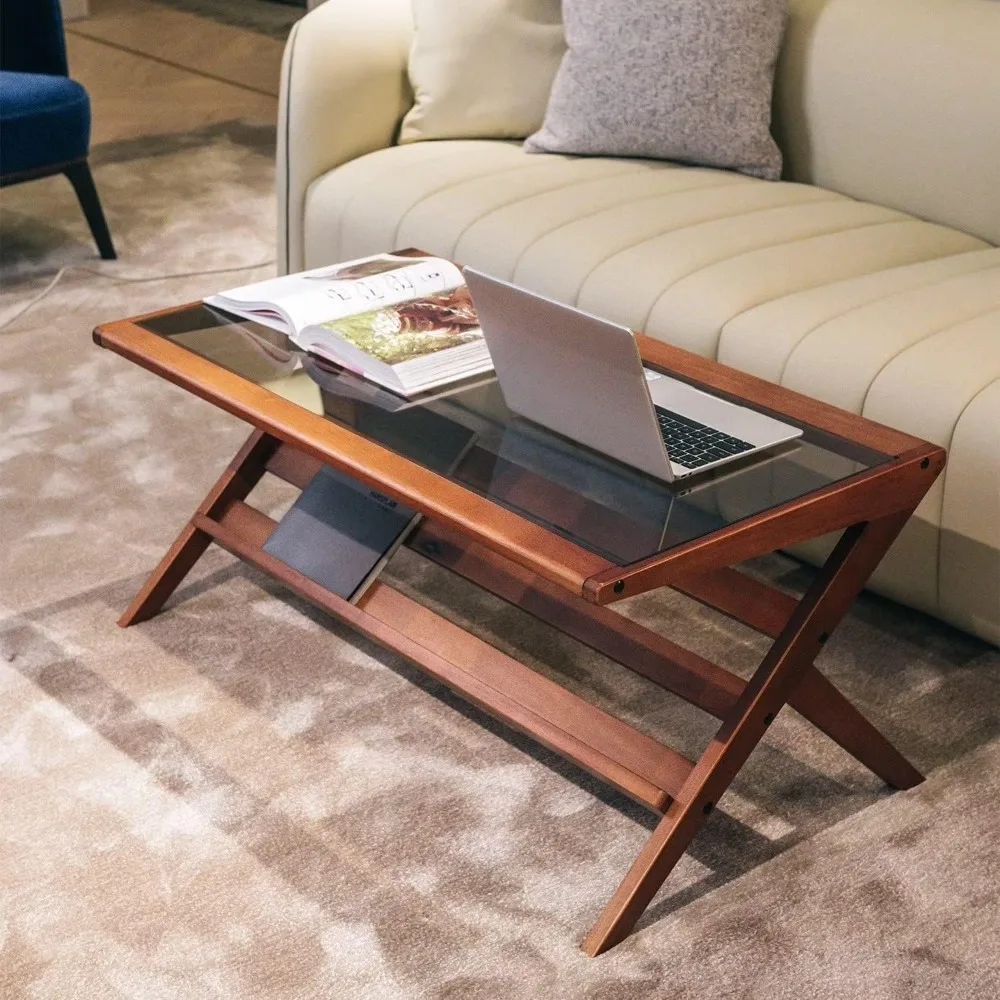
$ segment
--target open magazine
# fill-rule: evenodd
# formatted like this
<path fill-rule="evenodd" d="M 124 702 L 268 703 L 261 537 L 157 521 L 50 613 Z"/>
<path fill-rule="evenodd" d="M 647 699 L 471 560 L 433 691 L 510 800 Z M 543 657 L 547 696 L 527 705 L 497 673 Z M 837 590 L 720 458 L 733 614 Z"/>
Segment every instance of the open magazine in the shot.
<path fill-rule="evenodd" d="M 407 397 L 493 369 L 461 270 L 452 263 L 441 258 L 380 254 L 369 257 L 255 283 L 205 298 L 206 304 L 285 332 L 299 349 L 313 353 Z"/>

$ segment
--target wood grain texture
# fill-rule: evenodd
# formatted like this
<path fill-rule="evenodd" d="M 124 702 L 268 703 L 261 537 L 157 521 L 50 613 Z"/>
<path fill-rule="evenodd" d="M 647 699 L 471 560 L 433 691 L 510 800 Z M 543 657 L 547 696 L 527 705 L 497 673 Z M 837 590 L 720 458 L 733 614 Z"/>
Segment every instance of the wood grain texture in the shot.
<path fill-rule="evenodd" d="M 266 464 L 267 471 L 288 483 L 302 489 L 306 487 L 318 471 L 323 467 L 323 463 L 317 459 L 297 450 L 282 442 Z"/>
<path fill-rule="evenodd" d="M 155 615 L 205 551 L 211 540 L 210 536 L 198 528 L 191 519 L 183 528 L 158 565 L 118 621 L 119 627 L 126 627 L 146 620 Z M 196 514 L 212 516 L 232 500 L 245 499 L 264 473 L 267 462 L 276 451 L 279 442 L 255 429 L 198 507 Z"/>
<path fill-rule="evenodd" d="M 566 593 L 542 578 L 473 542 L 469 542 L 447 527 L 425 522 L 408 543 L 411 548 L 507 601 L 711 714 L 720 718 L 731 708 L 744 686 L 742 680 L 724 669 L 611 609 L 599 607 Z"/>
<path fill-rule="evenodd" d="M 820 650 L 911 514 L 909 510 L 848 528 L 775 643 L 771 647 L 735 705 L 695 765 L 689 777 L 582 944 L 583 951 L 594 957 L 625 938 L 767 729 L 818 654 Z"/>
<path fill-rule="evenodd" d="M 425 523 L 408 543 L 413 549 L 646 678 L 721 720 L 728 716 L 746 687 L 746 682 L 734 674 L 609 608 L 595 606 L 564 592 L 543 579 L 472 542 L 468 542 L 449 529 Z M 896 749 L 813 665 L 803 673 L 802 681 L 789 697 L 789 705 L 892 787 L 910 788 L 924 778 Z M 736 598 L 747 580 L 758 587 L 759 623 L 767 622 L 766 634 L 781 635 L 799 601 L 733 570 L 728 578 Z M 778 614 L 770 615 L 763 602 L 772 595 L 777 599 Z"/>
<path fill-rule="evenodd" d="M 586 581 L 583 594 L 594 603 L 605 604 L 699 575 L 708 570 L 724 567 L 847 527 L 862 520 L 872 520 L 915 508 L 944 466 L 945 450 L 926 443 L 892 462 L 872 468 L 794 500 L 733 523 L 720 530 L 623 567 L 609 567 Z"/>
<path fill-rule="evenodd" d="M 890 786 L 902 790 L 916 786 L 924 780 L 924 776 L 814 665 L 804 672 L 801 680 L 789 696 L 788 703 L 802 716 Z"/>
<path fill-rule="evenodd" d="M 673 581 L 671 588 L 766 635 L 777 637 L 783 629 L 798 603 L 796 598 L 731 567 L 720 567 L 694 576 Z"/>
<path fill-rule="evenodd" d="M 350 430 L 307 410 L 127 320 L 100 326 L 94 336 L 103 346 L 174 383 L 315 458 L 345 472 L 420 511 L 451 525 L 574 593 L 582 593 L 583 581 L 611 565 L 608 561 Z"/>
<path fill-rule="evenodd" d="M 193 519 L 195 526 L 236 556 L 260 568 L 298 594 L 403 657 L 483 709 L 619 789 L 656 812 L 662 812 L 691 771 L 692 764 L 673 751 L 503 653 L 429 609 L 383 583 L 377 581 L 355 607 L 261 549 L 276 522 L 241 501 L 234 501 L 216 518 L 198 514 Z"/>

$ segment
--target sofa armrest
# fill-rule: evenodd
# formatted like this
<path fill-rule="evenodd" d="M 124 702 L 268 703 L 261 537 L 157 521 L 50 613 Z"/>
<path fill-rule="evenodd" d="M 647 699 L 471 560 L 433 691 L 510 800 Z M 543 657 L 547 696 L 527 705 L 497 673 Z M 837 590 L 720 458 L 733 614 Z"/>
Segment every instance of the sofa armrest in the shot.
<path fill-rule="evenodd" d="M 306 190 L 313 180 L 344 162 L 393 143 L 398 124 L 413 101 L 406 70 L 413 27 L 410 0 L 328 0 L 297 22 L 289 38 L 282 63 L 277 146 L 278 267 L 281 274 L 303 268 L 303 215 Z"/>

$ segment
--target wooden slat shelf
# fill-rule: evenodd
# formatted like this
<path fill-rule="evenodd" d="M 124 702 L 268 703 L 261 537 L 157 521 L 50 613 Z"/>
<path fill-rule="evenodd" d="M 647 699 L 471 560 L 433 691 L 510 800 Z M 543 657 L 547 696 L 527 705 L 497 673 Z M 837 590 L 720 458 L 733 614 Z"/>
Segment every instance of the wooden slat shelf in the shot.
<path fill-rule="evenodd" d="M 426 521 L 406 544 L 416 551 L 648 679 L 721 720 L 731 712 L 746 687 L 745 681 L 727 670 L 609 608 L 591 604 L 475 542 L 471 542 L 447 526 Z M 867 763 L 890 784 L 907 788 L 914 778 L 914 770 L 815 667 L 809 667 L 788 703 L 847 751 Z M 767 635 L 777 638 L 788 622 L 798 600 L 731 568 L 723 567 L 674 583 L 675 589 Z M 267 471 L 303 489 L 321 465 L 314 459 L 281 445 L 266 462 Z"/>
<path fill-rule="evenodd" d="M 196 513 L 192 523 L 233 554 L 268 573 L 296 593 L 394 651 L 492 715 L 611 784 L 654 811 L 663 813 L 693 770 L 691 761 L 500 651 L 387 584 L 376 581 L 357 607 L 333 594 L 261 549 L 276 522 L 239 499 L 229 504 L 216 518 Z"/>
<path fill-rule="evenodd" d="M 414 550 L 509 602 L 720 719 L 731 708 L 745 685 L 743 681 L 719 666 L 633 621 L 610 608 L 595 606 L 548 583 L 540 577 L 474 543 L 467 542 L 444 526 L 424 523 L 407 543 Z"/>
<path fill-rule="evenodd" d="M 560 590 L 553 584 L 473 542 L 466 542 L 445 526 L 424 524 L 408 544 L 417 551 L 451 570 L 720 719 L 726 719 L 747 687 L 743 679 L 609 608 L 595 606 Z M 851 754 L 864 761 L 893 786 L 907 787 L 914 782 L 914 769 L 814 666 L 809 666 L 788 701 L 791 706 Z M 727 568 L 690 582 L 688 591 L 711 606 L 767 634 L 779 635 L 797 603 L 794 598 Z M 749 593 L 748 614 L 740 613 L 739 596 Z M 773 609 L 764 603 L 773 598 Z"/>
<path fill-rule="evenodd" d="M 673 582 L 672 588 L 766 635 L 776 638 L 787 624 L 798 602 L 796 598 L 730 567 L 722 567 L 690 578 Z"/>

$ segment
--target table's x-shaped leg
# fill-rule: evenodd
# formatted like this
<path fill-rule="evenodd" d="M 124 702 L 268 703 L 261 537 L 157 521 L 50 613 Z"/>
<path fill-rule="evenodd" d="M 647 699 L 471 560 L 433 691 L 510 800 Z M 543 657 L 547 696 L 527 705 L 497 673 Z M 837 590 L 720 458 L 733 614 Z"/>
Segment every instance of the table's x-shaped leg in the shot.
<path fill-rule="evenodd" d="M 262 431 L 254 430 L 205 497 L 197 509 L 117 622 L 123 628 L 144 621 L 155 615 L 213 541 L 212 536 L 197 526 L 198 516 L 213 517 L 234 500 L 244 500 L 264 475 L 268 462 L 277 452 L 281 442 Z"/>
<path fill-rule="evenodd" d="M 786 704 L 825 643 L 912 512 L 908 510 L 846 529 L 820 574 L 795 609 L 779 635 L 648 840 L 626 876 L 583 942 L 582 949 L 592 957 L 610 948 L 626 937 L 719 799 L 752 752 L 779 710 Z M 915 781 L 920 781 L 920 774 L 911 768 Z"/>
<path fill-rule="evenodd" d="M 425 525 L 412 544 L 424 554 L 722 719 L 721 727 L 694 766 L 669 751 L 684 770 L 671 796 L 664 795 L 665 814 L 582 946 L 588 954 L 597 955 L 625 938 L 779 711 L 787 703 L 889 783 L 905 789 L 923 777 L 813 666 L 814 659 L 909 517 L 910 509 L 849 527 L 811 587 L 797 604 L 789 597 L 727 570 L 700 581 L 677 584 L 678 588 L 726 612 L 735 585 L 739 617 L 755 604 L 754 626 L 777 637 L 749 683 L 607 608 L 591 604 L 438 524 Z M 261 561 L 259 545 L 274 524 L 242 503 L 267 470 L 302 488 L 320 464 L 256 429 L 224 471 L 118 622 L 124 627 L 154 616 L 214 539 L 276 575 L 295 590 L 364 629 L 376 621 L 375 638 L 388 636 L 376 619 L 306 583 L 273 559 Z M 534 733 L 507 694 L 496 700 L 500 716 Z M 388 637 L 403 655 L 414 657 L 414 646 L 406 634 L 393 629 Z M 577 737 L 577 761 L 602 773 Z M 418 652 L 415 662 L 434 673 L 437 654 Z M 522 665 L 499 656 L 496 669 L 503 678 Z M 476 647 L 471 662 L 485 661 L 492 650 Z M 387 606 L 391 618 L 399 617 L 398 601 Z M 535 704 L 534 715 L 545 723 L 543 704 Z M 649 750 L 669 750 L 650 740 Z M 441 620 L 429 628 L 449 626 Z"/>

